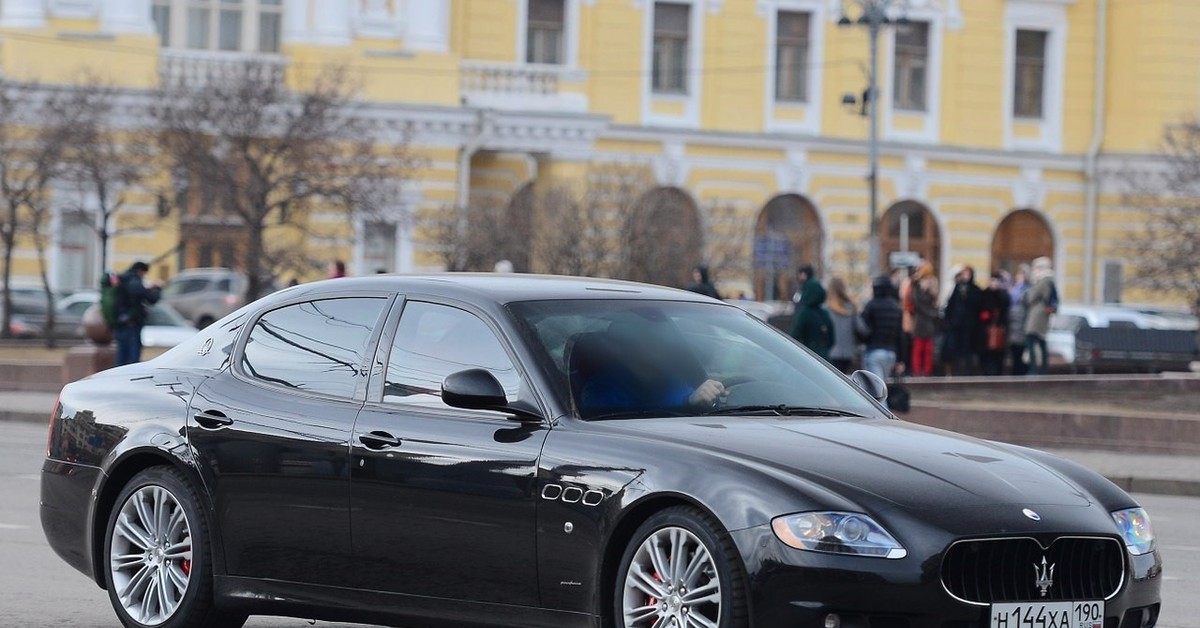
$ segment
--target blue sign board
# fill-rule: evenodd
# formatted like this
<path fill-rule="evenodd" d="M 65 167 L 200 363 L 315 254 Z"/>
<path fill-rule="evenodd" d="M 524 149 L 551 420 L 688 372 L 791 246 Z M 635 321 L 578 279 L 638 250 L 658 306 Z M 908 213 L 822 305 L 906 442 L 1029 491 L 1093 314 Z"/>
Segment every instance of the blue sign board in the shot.
<path fill-rule="evenodd" d="M 791 264 L 791 243 L 786 237 L 767 234 L 755 236 L 753 243 L 753 258 L 755 267 L 764 270 L 784 270 L 789 268 Z"/>

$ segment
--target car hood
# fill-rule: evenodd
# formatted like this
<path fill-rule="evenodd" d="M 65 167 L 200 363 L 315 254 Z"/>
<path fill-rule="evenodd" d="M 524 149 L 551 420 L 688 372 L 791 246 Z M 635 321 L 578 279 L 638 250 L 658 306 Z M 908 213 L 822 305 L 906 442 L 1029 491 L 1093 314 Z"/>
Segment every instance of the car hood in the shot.
<path fill-rule="evenodd" d="M 1073 506 L 1086 507 L 1093 502 L 1081 485 L 1016 448 L 893 419 L 851 419 L 710 417 L 693 419 L 622 420 L 619 428 L 659 441 L 674 441 L 747 464 L 771 468 L 778 474 L 797 477 L 820 486 L 849 500 L 878 509 L 893 507 L 914 510 L 981 507 L 1002 504 Z"/>

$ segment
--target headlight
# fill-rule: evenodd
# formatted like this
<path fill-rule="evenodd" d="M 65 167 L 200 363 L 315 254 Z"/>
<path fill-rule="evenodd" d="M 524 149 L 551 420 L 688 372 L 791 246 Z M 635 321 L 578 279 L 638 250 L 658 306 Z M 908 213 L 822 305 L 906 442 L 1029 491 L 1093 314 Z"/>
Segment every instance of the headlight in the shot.
<path fill-rule="evenodd" d="M 779 540 L 794 549 L 895 559 L 904 558 L 908 553 L 894 538 L 869 516 L 863 514 L 839 512 L 815 512 L 788 515 L 775 518 L 772 522 L 772 528 Z"/>
<path fill-rule="evenodd" d="M 1151 552 L 1155 546 L 1155 537 L 1149 516 L 1143 508 L 1134 508 L 1113 512 L 1112 516 L 1130 553 L 1134 555 L 1142 555 Z"/>

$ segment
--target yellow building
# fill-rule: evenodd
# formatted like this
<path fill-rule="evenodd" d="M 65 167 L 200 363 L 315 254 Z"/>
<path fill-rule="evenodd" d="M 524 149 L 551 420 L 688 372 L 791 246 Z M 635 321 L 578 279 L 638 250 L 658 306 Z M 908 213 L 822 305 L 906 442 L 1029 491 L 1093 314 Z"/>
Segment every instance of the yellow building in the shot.
<path fill-rule="evenodd" d="M 721 289 L 769 298 L 785 296 L 786 281 L 771 282 L 769 267 L 813 263 L 827 272 L 864 278 L 868 206 L 867 118 L 861 115 L 868 53 L 866 28 L 837 24 L 846 12 L 857 18 L 859 3 L 849 0 L 7 0 L 0 3 L 0 65 L 6 75 L 69 83 L 85 66 L 134 90 L 151 88 L 165 77 L 206 76 L 246 57 L 271 59 L 291 73 L 343 62 L 361 74 L 372 114 L 413 127 L 413 141 L 428 164 L 410 185 L 392 219 L 356 225 L 354 237 L 328 242 L 350 261 L 351 272 L 434 270 L 443 264 L 434 244 L 405 217 L 443 211 L 472 202 L 512 203 L 528 185 L 578 180 L 592 164 L 615 163 L 643 168 L 655 186 L 679 192 L 653 196 L 676 204 L 690 247 L 677 253 L 683 268 L 705 260 L 716 208 L 735 208 L 737 219 L 721 228 L 741 239 L 743 257 L 760 268 L 720 275 Z M 1051 255 L 1065 301 L 1095 301 L 1118 298 L 1126 264 L 1118 246 L 1136 226 L 1136 215 L 1121 208 L 1119 173 L 1151 158 L 1164 125 L 1200 110 L 1200 3 L 1193 0 L 911 0 L 898 3 L 880 41 L 880 228 L 884 254 L 910 250 L 933 261 L 945 283 L 954 264 L 970 264 L 981 272 Z M 60 220 L 52 248 L 52 268 L 60 289 L 90 284 L 97 271 L 87 226 Z M 172 250 L 181 231 L 178 224 L 150 233 L 125 234 L 112 243 L 114 266 Z M 189 264 L 223 263 L 220 251 L 164 258 L 161 274 Z M 31 253 L 21 253 L 17 275 L 32 273 Z M 675 270 L 663 281 L 685 281 Z"/>

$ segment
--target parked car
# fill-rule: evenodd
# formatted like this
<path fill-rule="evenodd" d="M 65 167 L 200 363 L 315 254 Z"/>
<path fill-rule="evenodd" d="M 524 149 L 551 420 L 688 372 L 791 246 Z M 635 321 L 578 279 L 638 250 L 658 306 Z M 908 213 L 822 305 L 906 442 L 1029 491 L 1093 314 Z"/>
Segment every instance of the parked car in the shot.
<path fill-rule="evenodd" d="M 246 288 L 246 277 L 241 273 L 225 268 L 196 268 L 182 271 L 176 275 L 163 287 L 162 296 L 164 301 L 169 304 L 198 328 L 203 329 L 215 321 L 243 305 Z M 268 282 L 269 291 L 274 290 L 274 286 Z"/>
<path fill-rule="evenodd" d="M 1052 317 L 1047 339 L 1047 347 L 1050 354 L 1063 360 L 1072 371 L 1186 370 L 1191 361 L 1197 359 L 1196 330 L 1184 317 L 1173 317 L 1129 307 L 1108 305 L 1096 306 L 1062 305 Z"/>
<path fill-rule="evenodd" d="M 13 312 L 10 327 L 12 337 L 28 339 L 45 337 L 47 333 L 49 307 L 46 302 L 44 293 L 34 296 L 23 293 L 13 293 L 12 298 Z M 54 326 L 51 332 L 56 340 L 75 340 L 82 338 L 81 318 L 68 313 L 58 313 L 57 308 Z"/>
<path fill-rule="evenodd" d="M 952 626 L 1153 626 L 1161 604 L 1162 565 L 1148 516 L 1135 499 L 1099 475 L 1057 456 L 899 421 L 882 406 L 887 385 L 866 371 L 845 378 L 790 338 L 734 306 L 677 290 L 624 282 L 490 273 L 420 277 L 376 276 L 319 282 L 290 288 L 243 307 L 156 359 L 107 371 L 65 386 L 51 415 L 41 497 L 42 528 L 58 556 L 105 588 L 124 626 L 239 627 L 251 613 L 402 625 L 599 627 Z"/>
<path fill-rule="evenodd" d="M 198 329 L 169 305 L 161 301 L 148 307 L 146 323 L 141 332 L 142 344 L 146 347 L 173 347 L 195 335 Z M 64 315 L 73 320 L 82 321 L 85 311 L 98 304 L 100 294 L 96 291 L 78 291 L 59 301 L 57 305 L 60 316 Z M 78 333 L 83 336 L 82 330 Z"/>

